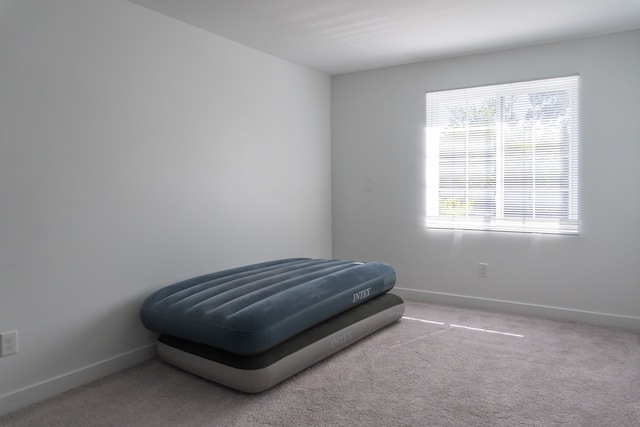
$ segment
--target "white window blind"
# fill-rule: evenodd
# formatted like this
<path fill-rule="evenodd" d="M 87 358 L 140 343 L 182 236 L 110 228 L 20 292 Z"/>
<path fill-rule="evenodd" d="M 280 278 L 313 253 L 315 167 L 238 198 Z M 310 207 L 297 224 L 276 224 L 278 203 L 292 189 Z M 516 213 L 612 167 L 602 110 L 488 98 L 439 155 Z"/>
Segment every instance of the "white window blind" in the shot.
<path fill-rule="evenodd" d="M 432 228 L 468 229 L 562 234 L 579 234 L 578 193 L 578 76 L 566 77 L 463 89 L 426 93 L 426 226 Z"/>

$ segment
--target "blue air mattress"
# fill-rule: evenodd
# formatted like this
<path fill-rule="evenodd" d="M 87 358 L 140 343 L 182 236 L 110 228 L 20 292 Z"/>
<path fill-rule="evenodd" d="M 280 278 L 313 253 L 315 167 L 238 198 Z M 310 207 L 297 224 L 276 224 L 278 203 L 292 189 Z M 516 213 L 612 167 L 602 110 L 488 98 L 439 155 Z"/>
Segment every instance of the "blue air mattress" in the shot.
<path fill-rule="evenodd" d="M 165 362 L 197 375 L 246 393 L 260 393 L 282 382 L 290 377 L 367 336 L 399 320 L 404 312 L 404 301 L 399 297 L 391 293 L 385 293 L 312 327 L 267 351 L 260 354 L 249 356 L 237 355 L 205 345 L 161 334 L 158 344 L 158 355 Z"/>
<path fill-rule="evenodd" d="M 143 303 L 140 310 L 141 320 L 145 327 L 152 331 L 220 349 L 239 355 L 256 355 L 266 351 L 313 326 L 386 292 L 393 288 L 396 278 L 395 271 L 390 265 L 380 262 L 365 263 L 337 260 L 298 258 L 292 258 L 239 267 L 186 280 L 163 288 L 150 295 Z"/>

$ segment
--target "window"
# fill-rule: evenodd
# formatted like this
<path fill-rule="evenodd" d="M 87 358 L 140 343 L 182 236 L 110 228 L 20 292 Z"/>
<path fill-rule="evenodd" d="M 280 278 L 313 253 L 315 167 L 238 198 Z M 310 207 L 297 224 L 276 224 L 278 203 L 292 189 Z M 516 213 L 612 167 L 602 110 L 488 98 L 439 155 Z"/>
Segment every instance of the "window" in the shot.
<path fill-rule="evenodd" d="M 469 229 L 541 233 L 578 234 L 578 76 L 426 93 L 426 224 L 428 228 Z"/>

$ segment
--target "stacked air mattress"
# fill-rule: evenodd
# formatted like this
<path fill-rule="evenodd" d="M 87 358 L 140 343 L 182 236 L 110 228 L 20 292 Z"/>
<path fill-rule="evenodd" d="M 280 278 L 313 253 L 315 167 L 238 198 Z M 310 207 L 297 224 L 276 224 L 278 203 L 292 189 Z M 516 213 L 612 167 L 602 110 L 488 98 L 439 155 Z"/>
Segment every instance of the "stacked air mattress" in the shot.
<path fill-rule="evenodd" d="M 166 362 L 224 385 L 246 392 L 263 391 L 373 332 L 399 319 L 404 311 L 404 302 L 395 295 L 387 293 L 395 284 L 395 271 L 387 264 L 379 262 L 363 263 L 337 260 L 294 258 L 261 263 L 218 272 L 186 280 L 158 290 L 145 300 L 140 310 L 141 321 L 149 330 L 160 333 L 158 355 Z"/>

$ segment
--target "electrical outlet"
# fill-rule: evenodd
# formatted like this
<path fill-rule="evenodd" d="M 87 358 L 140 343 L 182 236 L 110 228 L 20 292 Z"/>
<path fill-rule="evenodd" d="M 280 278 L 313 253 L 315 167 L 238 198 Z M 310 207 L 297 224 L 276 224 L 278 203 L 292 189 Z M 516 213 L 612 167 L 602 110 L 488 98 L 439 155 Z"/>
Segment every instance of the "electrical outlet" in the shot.
<path fill-rule="evenodd" d="M 482 278 L 488 278 L 488 263 L 479 263 L 479 277 Z"/>
<path fill-rule="evenodd" d="M 15 330 L 10 332 L 0 333 L 0 342 L 1 346 L 0 351 L 0 355 L 2 357 L 17 353 L 18 347 L 18 332 Z"/>

